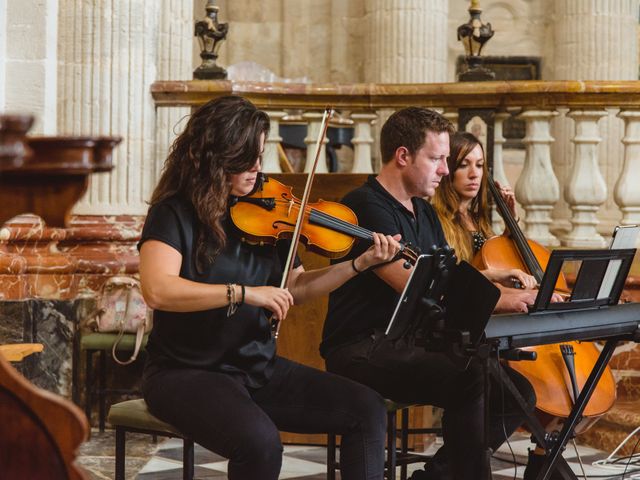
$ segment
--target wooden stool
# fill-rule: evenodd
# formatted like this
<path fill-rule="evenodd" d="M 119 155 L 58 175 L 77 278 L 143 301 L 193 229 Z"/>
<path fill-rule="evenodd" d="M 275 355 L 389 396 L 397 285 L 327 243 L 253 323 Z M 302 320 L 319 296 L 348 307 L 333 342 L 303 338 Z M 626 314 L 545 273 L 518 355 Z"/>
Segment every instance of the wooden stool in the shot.
<path fill-rule="evenodd" d="M 122 402 L 112 405 L 109 411 L 108 418 L 109 423 L 116 428 L 116 454 L 115 461 L 116 465 L 115 480 L 125 480 L 126 432 L 132 432 L 142 433 L 152 435 L 179 438 L 183 439 L 183 480 L 192 480 L 194 476 L 194 443 L 192 439 L 184 436 L 173 427 L 150 414 L 143 399 L 136 399 Z"/>
<path fill-rule="evenodd" d="M 107 388 L 106 379 L 107 357 L 111 358 L 112 348 L 118 336 L 116 333 L 91 333 L 80 336 L 80 350 L 86 352 L 85 385 L 85 413 L 91 425 L 92 407 L 94 395 L 98 396 L 99 431 L 103 433 L 105 426 L 105 419 L 107 395 L 115 393 L 125 393 L 139 395 L 140 391 Z M 117 352 L 124 354 L 133 352 L 135 344 L 135 334 L 125 334 L 118 345 Z M 96 382 L 94 377 L 93 356 L 98 351 L 98 377 Z M 143 339 L 141 352 L 146 345 L 148 334 L 146 334 Z"/>
<path fill-rule="evenodd" d="M 425 434 L 430 433 L 437 434 L 441 434 L 441 428 L 409 428 L 409 407 L 414 406 L 411 404 L 405 404 L 397 403 L 391 400 L 385 399 L 385 404 L 387 411 L 387 452 L 385 464 L 386 476 L 387 480 L 395 480 L 396 476 L 396 467 L 401 466 L 401 480 L 407 480 L 407 465 L 419 462 L 423 462 L 429 458 L 427 456 L 410 453 L 408 447 L 408 436 L 411 434 Z M 336 458 L 336 434 L 329 434 L 327 446 L 327 480 L 335 480 L 336 472 L 340 465 Z M 401 412 L 400 443 L 400 450 L 396 448 L 397 429 L 396 414 L 399 409 Z"/>

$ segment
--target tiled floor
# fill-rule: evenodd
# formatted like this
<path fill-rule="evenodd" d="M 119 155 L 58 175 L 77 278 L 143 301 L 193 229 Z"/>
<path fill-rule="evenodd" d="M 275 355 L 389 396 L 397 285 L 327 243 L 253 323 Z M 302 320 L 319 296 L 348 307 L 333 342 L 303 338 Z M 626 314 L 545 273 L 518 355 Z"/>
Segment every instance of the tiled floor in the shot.
<path fill-rule="evenodd" d="M 156 445 L 149 443 L 149 436 L 127 436 L 127 478 L 141 480 L 182 480 L 182 442 L 174 439 L 165 440 Z M 305 446 L 286 446 L 280 478 L 291 480 L 326 480 L 326 451 L 323 447 Z M 90 442 L 83 447 L 78 461 L 89 471 L 91 480 L 113 479 L 113 433 L 107 432 L 103 434 L 94 433 Z M 513 454 L 505 444 L 492 458 L 493 480 L 522 479 L 528 449 L 531 445 L 527 436 L 516 434 L 511 439 L 510 444 Z M 196 445 L 195 456 L 195 479 L 225 479 L 227 462 L 222 458 Z M 587 478 L 592 479 L 621 479 L 624 467 L 614 471 L 611 467 L 594 466 L 592 462 L 606 458 L 605 453 L 586 447 L 578 446 Z M 578 478 L 584 478 L 573 447 L 568 446 L 565 456 Z M 640 479 L 640 460 L 636 466 L 630 465 L 624 479 Z M 422 464 L 409 465 L 409 472 L 422 468 Z M 430 454 L 439 446 L 433 445 L 424 455 Z M 514 468 L 514 455 L 516 464 Z"/>

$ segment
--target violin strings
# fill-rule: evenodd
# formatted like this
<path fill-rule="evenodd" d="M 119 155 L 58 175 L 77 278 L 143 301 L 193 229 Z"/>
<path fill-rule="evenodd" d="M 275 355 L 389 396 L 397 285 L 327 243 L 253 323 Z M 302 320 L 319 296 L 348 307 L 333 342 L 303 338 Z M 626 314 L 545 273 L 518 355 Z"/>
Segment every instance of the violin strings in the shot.
<path fill-rule="evenodd" d="M 338 231 L 365 239 L 371 239 L 372 235 L 370 231 L 359 226 L 350 223 L 344 220 L 337 218 L 326 213 L 311 207 L 307 207 L 310 218 L 312 220 L 311 215 L 315 216 L 314 220 L 322 222 L 323 225 Z M 283 203 L 290 204 L 292 202 L 284 200 L 276 200 L 276 203 Z M 297 202 L 293 202 L 293 206 L 295 208 L 301 205 Z"/>
<path fill-rule="evenodd" d="M 372 232 L 362 227 L 331 215 L 311 207 L 306 207 L 309 214 L 309 220 L 336 231 L 367 240 L 372 240 L 373 236 Z M 293 204 L 293 208 L 299 207 L 300 203 L 283 200 L 275 200 L 276 203 L 284 203 L 288 205 Z M 413 254 L 413 252 L 405 247 L 402 243 L 403 247 L 400 249 L 408 254 Z"/>

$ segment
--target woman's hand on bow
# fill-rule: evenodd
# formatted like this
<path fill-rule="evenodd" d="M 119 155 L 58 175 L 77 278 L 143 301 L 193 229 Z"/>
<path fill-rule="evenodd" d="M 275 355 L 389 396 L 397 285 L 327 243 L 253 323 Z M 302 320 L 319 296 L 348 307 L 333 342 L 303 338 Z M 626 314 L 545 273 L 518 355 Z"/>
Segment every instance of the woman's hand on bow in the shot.
<path fill-rule="evenodd" d="M 245 303 L 251 305 L 265 308 L 273 313 L 278 320 L 282 320 L 286 317 L 288 310 L 294 303 L 293 297 L 289 290 L 271 286 L 261 286 L 257 287 L 245 287 Z"/>

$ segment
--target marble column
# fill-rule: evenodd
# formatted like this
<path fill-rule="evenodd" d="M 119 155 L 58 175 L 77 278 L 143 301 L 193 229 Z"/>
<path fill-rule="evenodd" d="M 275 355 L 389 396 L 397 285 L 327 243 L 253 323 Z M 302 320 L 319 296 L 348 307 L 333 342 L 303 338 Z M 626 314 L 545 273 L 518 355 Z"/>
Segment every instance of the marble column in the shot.
<path fill-rule="evenodd" d="M 614 189 L 614 197 L 616 202 L 623 214 L 621 224 L 640 224 L 640 189 L 638 183 L 638 177 L 640 174 L 640 111 L 636 110 L 622 110 L 618 115 L 625 121 L 625 135 L 622 141 L 624 145 L 624 161 L 622 170 Z"/>
<path fill-rule="evenodd" d="M 88 193 L 77 206 L 75 212 L 83 214 L 144 214 L 159 168 L 173 135 L 173 128 L 186 110 L 163 113 L 158 117 L 149 91 L 151 83 L 161 76 L 184 78 L 191 69 L 191 8 L 184 8 L 183 2 L 168 0 L 149 2 L 142 0 L 96 0 L 92 2 L 78 2 L 71 0 L 61 0 L 60 7 L 58 117 L 59 133 L 72 135 L 95 134 L 120 135 L 124 137 L 122 144 L 114 151 L 114 172 L 92 177 Z"/>
<path fill-rule="evenodd" d="M 185 2 L 181 0 L 160 0 L 159 7 L 160 12 L 159 25 L 157 60 L 158 65 L 157 80 L 187 80 L 192 78 L 193 65 L 192 59 L 194 39 L 193 2 Z M 156 150 L 154 161 L 150 166 L 150 171 L 143 188 L 148 200 L 159 177 L 164 162 L 171 146 L 177 135 L 181 133 L 186 125 L 190 111 L 188 107 L 157 108 L 155 146 Z"/>
<path fill-rule="evenodd" d="M 560 241 L 548 230 L 551 223 L 551 213 L 559 197 L 559 184 L 551 165 L 550 147 L 554 140 L 550 133 L 550 121 L 557 113 L 553 111 L 543 110 L 530 110 L 523 112 L 520 116 L 526 123 L 526 135 L 522 142 L 526 145 L 526 152 L 523 170 L 515 186 L 515 192 L 516 198 L 526 212 L 525 223 L 525 234 L 527 238 L 537 241 L 547 246 L 558 246 Z"/>
<path fill-rule="evenodd" d="M 365 13 L 366 31 L 364 37 L 365 52 L 364 61 L 364 82 L 387 83 L 420 83 L 443 82 L 447 81 L 447 44 L 448 0 L 365 0 Z M 374 164 L 379 166 L 379 140 L 380 128 L 393 111 L 387 109 L 376 112 L 379 120 L 374 127 Z"/>
<path fill-rule="evenodd" d="M 618 0 L 612 1 L 590 0 L 555 0 L 552 4 L 551 26 L 553 45 L 548 53 L 550 61 L 549 80 L 638 80 L 638 52 L 637 31 L 639 0 Z M 616 116 L 617 110 L 612 104 L 607 116 L 600 121 L 600 133 L 602 140 L 598 147 L 599 164 L 608 190 L 607 198 L 598 213 L 600 233 L 610 233 L 612 228 L 620 220 L 620 211 L 613 198 L 614 186 L 622 166 L 624 155 L 624 147 L 620 140 L 624 129 L 623 121 Z M 573 127 L 571 119 L 560 117 L 554 122 L 552 134 L 556 139 L 552 153 L 555 170 L 561 184 L 566 183 L 572 169 L 574 147 L 571 141 Z M 554 212 L 554 219 L 562 221 L 567 226 L 571 212 L 567 204 L 561 200 Z"/>
<path fill-rule="evenodd" d="M 8 25 L 7 24 L 7 0 L 0 0 L 0 112 L 5 112 L 6 110 L 5 106 L 6 98 L 6 70 L 7 54 L 6 50 Z"/>
<path fill-rule="evenodd" d="M 565 184 L 564 197 L 572 212 L 570 219 L 572 226 L 570 232 L 562 238 L 563 245 L 574 247 L 591 247 L 596 248 L 605 246 L 604 238 L 597 232 L 596 227 L 598 221 L 596 214 L 600 206 L 607 199 L 607 189 L 598 164 L 598 145 L 601 140 L 598 130 L 598 121 L 608 113 L 604 110 L 572 110 L 566 115 L 575 121 L 575 135 L 572 140 L 575 146 L 574 150 L 575 154 L 570 175 Z"/>
<path fill-rule="evenodd" d="M 365 35 L 365 82 L 392 83 L 437 82 L 445 81 L 447 65 L 447 38 L 448 0 L 365 0 L 365 14 L 367 25 L 367 31 Z"/>

